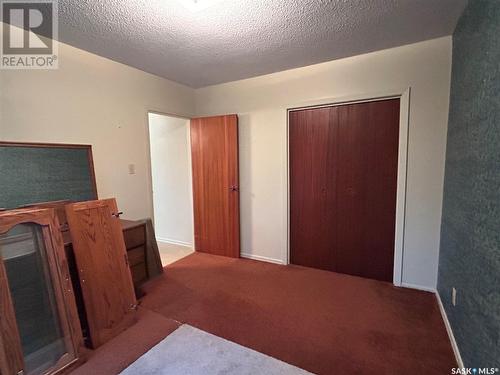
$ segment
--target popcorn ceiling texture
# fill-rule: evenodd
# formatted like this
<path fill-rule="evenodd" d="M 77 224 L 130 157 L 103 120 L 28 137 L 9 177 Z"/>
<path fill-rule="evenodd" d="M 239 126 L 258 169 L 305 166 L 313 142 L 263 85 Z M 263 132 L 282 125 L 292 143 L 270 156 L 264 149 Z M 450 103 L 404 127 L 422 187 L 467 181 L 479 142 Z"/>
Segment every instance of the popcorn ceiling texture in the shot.
<path fill-rule="evenodd" d="M 251 77 L 430 39 L 452 34 L 458 18 L 465 7 L 466 0 L 244 0 L 198 0 L 207 3 L 205 8 L 197 11 L 190 10 L 181 3 L 194 0 L 59 0 L 59 37 L 62 42 L 192 87 L 199 87 Z"/>
<path fill-rule="evenodd" d="M 453 61 L 445 177 L 438 285 L 438 289 L 452 327 L 465 367 L 500 367 L 500 64 L 500 0 L 475 0 L 470 2 L 459 22 L 453 37 Z M 451 287 L 457 288 L 457 306 L 451 304 Z"/>

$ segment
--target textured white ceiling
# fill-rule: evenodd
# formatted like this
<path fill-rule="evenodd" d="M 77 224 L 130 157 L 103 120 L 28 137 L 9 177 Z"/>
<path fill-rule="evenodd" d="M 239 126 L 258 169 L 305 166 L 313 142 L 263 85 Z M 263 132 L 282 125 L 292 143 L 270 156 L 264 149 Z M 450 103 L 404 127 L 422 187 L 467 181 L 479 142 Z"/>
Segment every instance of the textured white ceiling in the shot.
<path fill-rule="evenodd" d="M 451 34 L 467 0 L 199 0 L 195 7 L 184 5 L 195 0 L 59 0 L 59 37 L 61 41 L 160 76 L 194 87 L 201 87 L 312 64 L 406 44 Z"/>

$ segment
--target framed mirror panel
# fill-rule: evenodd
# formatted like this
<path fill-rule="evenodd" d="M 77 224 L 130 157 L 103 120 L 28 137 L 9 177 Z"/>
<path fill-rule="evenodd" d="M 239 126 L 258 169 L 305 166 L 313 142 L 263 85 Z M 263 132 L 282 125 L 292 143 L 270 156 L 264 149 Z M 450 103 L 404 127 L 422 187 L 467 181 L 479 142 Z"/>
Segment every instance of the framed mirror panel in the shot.
<path fill-rule="evenodd" d="M 83 345 L 83 341 L 70 277 L 58 220 L 54 209 L 23 209 L 0 212 L 0 374 L 53 374 L 61 371 L 78 362 Z"/>

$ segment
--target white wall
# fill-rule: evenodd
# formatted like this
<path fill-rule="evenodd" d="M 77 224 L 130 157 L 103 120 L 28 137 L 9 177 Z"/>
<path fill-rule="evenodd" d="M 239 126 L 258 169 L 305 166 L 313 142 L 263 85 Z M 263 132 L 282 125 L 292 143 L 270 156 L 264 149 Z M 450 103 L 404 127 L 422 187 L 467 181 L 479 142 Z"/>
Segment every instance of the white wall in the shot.
<path fill-rule="evenodd" d="M 451 66 L 451 36 L 433 40 L 254 78 L 195 90 L 197 116 L 231 113 L 238 113 L 240 121 L 241 229 L 242 253 L 255 257 L 262 257 L 277 261 L 285 261 L 287 251 L 287 181 L 286 108 L 309 104 L 330 99 L 369 96 L 382 92 L 405 89 L 411 86 L 405 240 L 402 279 L 405 284 L 435 289 L 437 273 L 448 109 Z"/>
<path fill-rule="evenodd" d="M 125 218 L 137 219 L 152 216 L 151 180 L 150 176 L 147 120 L 148 110 L 184 115 L 188 118 L 194 111 L 194 90 L 167 80 L 63 44 L 59 44 L 59 69 L 54 71 L 38 70 L 0 71 L 0 123 L 2 140 L 21 141 L 92 144 L 99 197 L 116 197 Z M 136 164 L 136 175 L 128 175 L 128 164 Z"/>
<path fill-rule="evenodd" d="M 287 245 L 286 225 L 287 219 L 286 108 L 338 98 L 369 96 L 384 91 L 411 88 L 406 224 L 403 281 L 409 284 L 430 288 L 435 288 L 438 260 L 438 252 L 451 63 L 451 36 L 429 41 L 240 81 L 195 90 L 60 43 L 59 71 L 0 71 L 0 136 L 2 140 L 78 143 L 91 143 L 93 147 L 99 197 L 116 197 L 126 217 L 134 219 L 152 215 L 152 204 L 147 125 L 149 110 L 185 116 L 237 113 L 240 118 L 241 221 L 242 253 L 280 262 L 286 259 Z M 137 174 L 129 176 L 127 165 L 136 164 Z"/>
<path fill-rule="evenodd" d="M 167 116 L 159 114 L 149 113 L 149 131 L 151 155 L 151 165 L 153 188 L 155 230 L 157 239 L 161 241 L 176 243 L 192 246 L 194 242 L 193 221 L 193 209 L 191 167 L 191 153 L 189 133 L 189 127 L 190 121 L 182 118 Z"/>

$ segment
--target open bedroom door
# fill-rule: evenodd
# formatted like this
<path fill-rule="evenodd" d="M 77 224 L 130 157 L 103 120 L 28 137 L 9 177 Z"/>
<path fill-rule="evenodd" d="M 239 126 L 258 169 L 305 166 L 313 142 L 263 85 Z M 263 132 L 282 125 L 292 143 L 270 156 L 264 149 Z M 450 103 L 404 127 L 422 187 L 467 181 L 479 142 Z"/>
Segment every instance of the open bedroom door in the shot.
<path fill-rule="evenodd" d="M 239 205 L 238 135 L 238 120 L 237 115 L 218 116 L 192 119 L 190 128 L 192 163 L 195 251 L 236 258 L 240 256 Z"/>

